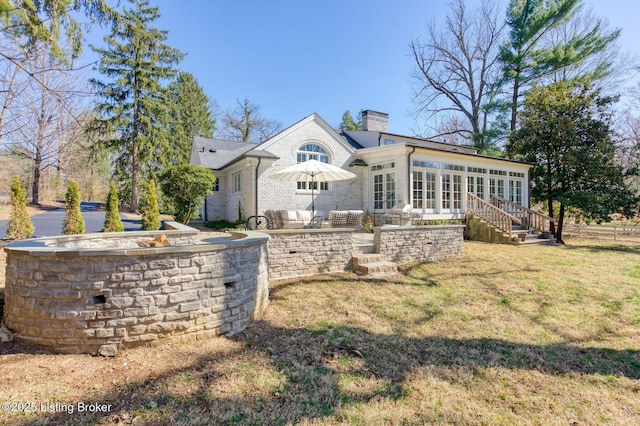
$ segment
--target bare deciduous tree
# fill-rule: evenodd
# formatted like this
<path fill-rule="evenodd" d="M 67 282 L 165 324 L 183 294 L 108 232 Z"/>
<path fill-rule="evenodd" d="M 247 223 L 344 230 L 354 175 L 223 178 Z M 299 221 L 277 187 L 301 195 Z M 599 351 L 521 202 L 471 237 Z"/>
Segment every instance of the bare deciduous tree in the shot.
<path fill-rule="evenodd" d="M 221 119 L 222 125 L 219 132 L 219 136 L 227 139 L 248 142 L 260 142 L 269 138 L 279 132 L 282 128 L 282 124 L 277 121 L 264 118 L 260 114 L 261 107 L 245 98 L 243 101 L 238 100 L 236 108 L 232 110 L 227 110 Z"/>
<path fill-rule="evenodd" d="M 500 77 L 500 65 L 497 60 L 504 25 L 501 19 L 501 9 L 498 2 L 484 0 L 479 8 L 472 11 L 468 10 L 463 0 L 456 0 L 452 5 L 444 28 L 440 29 L 433 23 L 429 24 L 425 38 L 412 41 L 410 47 L 416 68 L 414 73 L 416 114 L 426 115 L 426 119 L 430 120 L 437 114 L 446 113 L 463 118 L 465 124 L 434 136 L 439 137 L 455 134 L 474 141 L 474 145 L 485 151 L 488 147 L 489 114 L 496 96 L 497 84 Z"/>
<path fill-rule="evenodd" d="M 9 150 L 13 155 L 24 158 L 30 162 L 32 170 L 32 201 L 37 205 L 40 201 L 40 196 L 43 172 L 56 165 L 68 142 L 76 137 L 81 131 L 77 117 L 81 108 L 83 88 L 79 85 L 83 79 L 78 77 L 77 73 L 59 67 L 46 49 L 42 49 L 24 63 L 23 69 L 30 71 L 24 74 L 20 73 L 14 85 L 21 85 L 21 93 L 7 110 L 3 111 L 6 115 L 4 142 L 9 145 Z M 33 79 L 32 75 L 38 75 L 38 80 Z"/>

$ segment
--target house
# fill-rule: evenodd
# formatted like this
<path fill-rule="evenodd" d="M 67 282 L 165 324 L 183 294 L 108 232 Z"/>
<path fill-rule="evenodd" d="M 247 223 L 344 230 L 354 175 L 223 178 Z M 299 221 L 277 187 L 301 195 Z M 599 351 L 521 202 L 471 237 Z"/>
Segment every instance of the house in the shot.
<path fill-rule="evenodd" d="M 380 214 L 395 209 L 403 209 L 422 214 L 424 219 L 464 219 L 469 192 L 486 201 L 494 194 L 529 208 L 529 172 L 531 164 L 481 155 L 472 147 L 455 145 L 419 138 L 388 133 L 388 114 L 367 110 L 362 115 L 363 131 L 342 131 L 333 128 L 317 114 L 313 113 L 260 144 L 195 137 L 192 147 L 191 163 L 212 169 L 218 179 L 211 195 L 207 197 L 201 213 L 204 220 L 235 220 L 263 213 L 266 209 L 310 210 L 312 191 L 307 182 L 286 182 L 270 179 L 272 174 L 296 163 L 316 159 L 352 171 L 358 178 L 347 181 L 317 183 L 314 189 L 316 210 L 324 212 L 325 217 L 330 210 L 358 209 Z"/>

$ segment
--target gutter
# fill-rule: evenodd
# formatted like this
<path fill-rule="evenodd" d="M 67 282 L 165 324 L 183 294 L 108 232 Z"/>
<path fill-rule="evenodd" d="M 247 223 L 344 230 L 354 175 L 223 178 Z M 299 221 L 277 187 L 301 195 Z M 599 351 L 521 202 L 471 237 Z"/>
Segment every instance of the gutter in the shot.
<path fill-rule="evenodd" d="M 258 210 L 258 202 L 259 198 L 258 191 L 258 187 L 259 167 L 260 167 L 262 158 L 258 156 L 258 162 L 256 166 L 255 173 L 255 216 L 259 215 Z"/>

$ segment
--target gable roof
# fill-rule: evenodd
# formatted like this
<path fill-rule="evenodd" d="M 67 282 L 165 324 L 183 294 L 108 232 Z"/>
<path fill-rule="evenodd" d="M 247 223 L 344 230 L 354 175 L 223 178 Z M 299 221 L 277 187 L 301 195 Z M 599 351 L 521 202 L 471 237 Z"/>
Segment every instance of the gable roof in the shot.
<path fill-rule="evenodd" d="M 353 146 L 347 142 L 345 138 L 322 118 L 318 114 L 314 112 L 295 123 L 272 137 L 261 144 L 261 149 L 265 149 L 277 142 L 283 137 L 297 130 L 301 127 L 310 122 L 314 121 L 330 135 L 334 138 L 334 140 L 347 150 L 351 152 L 356 152 Z"/>
<path fill-rule="evenodd" d="M 276 159 L 280 158 L 265 149 L 257 149 L 260 145 L 246 142 L 195 137 L 193 142 L 191 163 L 215 170 L 221 170 L 246 157 Z"/>

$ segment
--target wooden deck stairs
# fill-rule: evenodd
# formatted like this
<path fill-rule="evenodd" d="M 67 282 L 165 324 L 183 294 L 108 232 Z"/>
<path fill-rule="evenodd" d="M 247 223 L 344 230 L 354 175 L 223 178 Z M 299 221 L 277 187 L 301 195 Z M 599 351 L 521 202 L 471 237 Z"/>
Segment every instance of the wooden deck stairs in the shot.
<path fill-rule="evenodd" d="M 549 235 L 550 226 L 554 219 L 548 216 L 492 194 L 490 203 L 479 198 L 470 192 L 467 196 L 467 227 L 466 231 L 468 239 L 496 243 L 521 245 L 526 244 L 544 244 L 551 245 L 555 244 L 555 239 Z"/>

